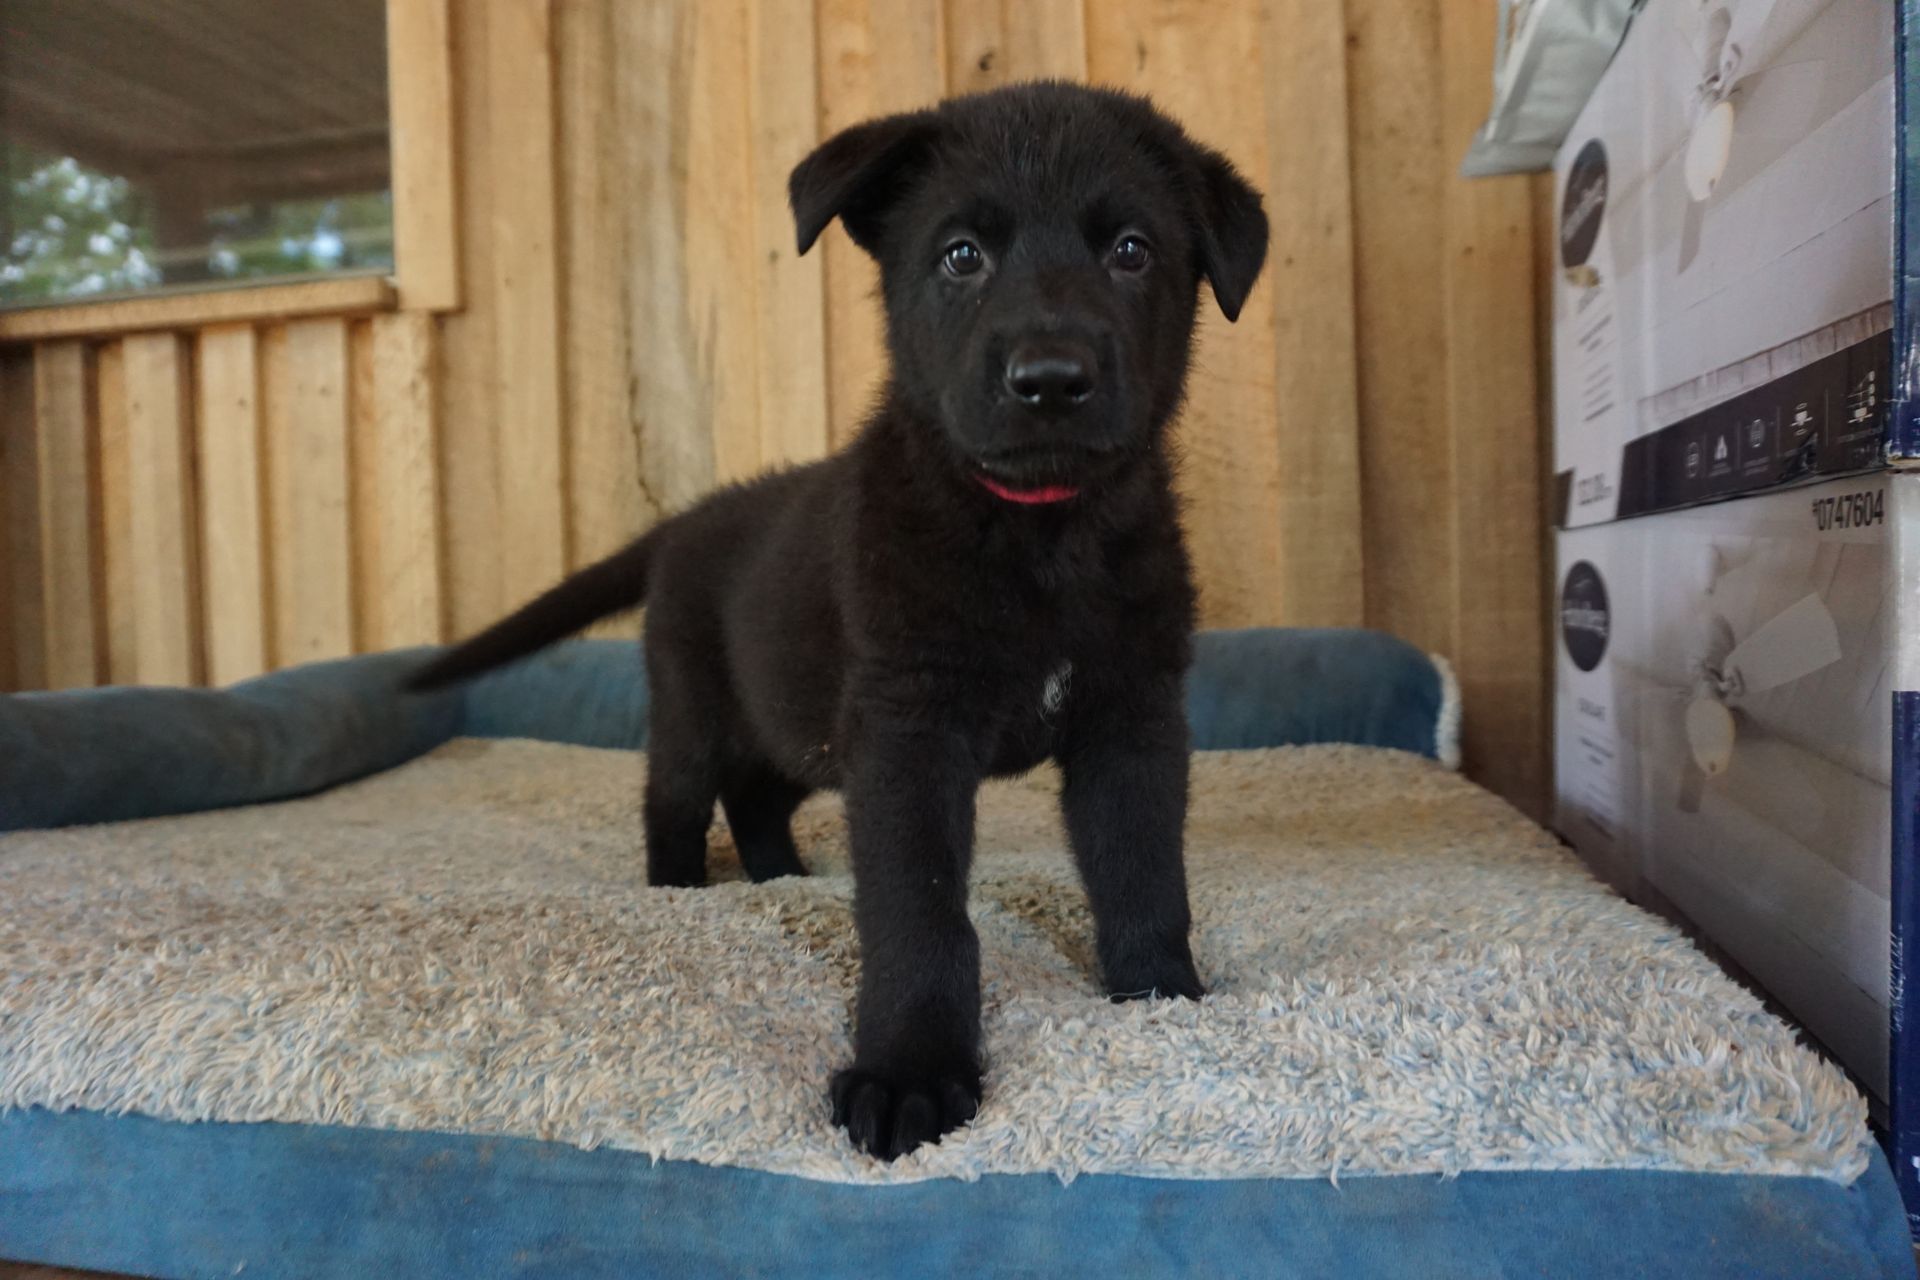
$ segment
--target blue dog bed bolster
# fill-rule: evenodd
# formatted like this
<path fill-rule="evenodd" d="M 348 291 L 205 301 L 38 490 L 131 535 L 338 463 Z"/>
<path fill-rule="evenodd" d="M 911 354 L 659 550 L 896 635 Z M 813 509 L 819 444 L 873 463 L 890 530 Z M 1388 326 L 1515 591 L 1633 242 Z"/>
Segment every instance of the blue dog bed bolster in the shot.
<path fill-rule="evenodd" d="M 1322 743 L 1348 743 L 1397 748 L 1457 765 L 1459 708 L 1457 688 L 1445 664 L 1386 634 L 1360 629 L 1250 629 L 1201 632 L 1196 638 L 1194 664 L 1188 678 L 1187 705 L 1195 749 L 1241 749 Z M 590 641 L 561 646 L 477 681 L 468 697 L 463 734 L 481 737 L 518 737 L 591 746 L 645 748 L 648 698 L 645 671 L 633 644 L 619 641 Z"/>
<path fill-rule="evenodd" d="M 1390 635 L 1363 629 L 1252 629 L 1202 632 L 1196 639 L 1196 658 L 1188 683 L 1188 713 L 1196 749 L 1249 749 L 1279 745 L 1342 743 L 1399 748 L 1458 768 L 1461 709 L 1457 684 L 1447 664 Z"/>
<path fill-rule="evenodd" d="M 437 650 L 421 648 L 306 665 L 220 689 L 116 688 L 11 695 L 0 699 L 0 831 L 161 816 L 304 795 L 403 763 L 456 736 L 519 737 L 606 748 L 645 749 L 649 698 L 644 666 L 633 642 L 600 639 L 561 645 L 460 688 L 420 696 L 402 691 L 403 680 Z M 1398 748 L 1455 764 L 1459 699 L 1446 665 L 1391 637 L 1364 630 L 1250 629 L 1201 633 L 1188 683 L 1188 710 L 1196 749 L 1230 749 L 1337 742 Z"/>
<path fill-rule="evenodd" d="M 416 649 L 306 665 L 247 681 L 223 690 L 127 687 L 11 695 L 0 699 L 0 831 L 125 820 L 211 809 L 305 794 L 400 764 L 437 746 L 458 732 L 464 705 L 458 692 L 403 697 L 398 685 L 432 650 Z"/>

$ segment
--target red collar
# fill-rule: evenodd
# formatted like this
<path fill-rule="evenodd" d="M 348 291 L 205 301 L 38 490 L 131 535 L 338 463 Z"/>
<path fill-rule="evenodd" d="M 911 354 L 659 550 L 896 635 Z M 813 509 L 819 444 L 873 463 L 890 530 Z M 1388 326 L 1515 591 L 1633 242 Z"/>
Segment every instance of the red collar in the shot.
<path fill-rule="evenodd" d="M 1043 505 L 1060 503 L 1075 498 L 1080 492 L 1078 487 L 1066 485 L 1046 485 L 1030 488 L 1015 488 L 1004 484 L 984 474 L 975 473 L 975 478 L 984 488 L 997 497 L 1009 502 L 1024 505 Z"/>

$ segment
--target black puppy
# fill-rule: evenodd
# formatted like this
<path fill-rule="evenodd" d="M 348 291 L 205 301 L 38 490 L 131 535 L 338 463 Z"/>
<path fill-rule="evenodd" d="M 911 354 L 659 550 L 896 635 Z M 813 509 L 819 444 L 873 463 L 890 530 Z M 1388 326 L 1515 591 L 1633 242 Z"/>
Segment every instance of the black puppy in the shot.
<path fill-rule="evenodd" d="M 645 811 L 648 875 L 654 885 L 700 885 L 716 798 L 753 879 L 803 873 L 788 820 L 811 790 L 839 787 L 847 797 L 861 966 L 853 1064 L 831 1082 L 833 1116 L 859 1146 L 891 1160 L 971 1119 L 980 1095 L 978 945 L 965 908 L 977 789 L 982 779 L 1059 761 L 1066 828 L 1091 902 L 1105 987 L 1116 997 L 1202 995 L 1191 955 L 1182 845 L 1189 754 L 1183 695 L 1194 609 L 1165 436 L 1182 398 L 1201 279 L 1232 320 L 1260 272 L 1269 233 L 1259 197 L 1225 160 L 1136 97 L 1055 82 L 1018 86 L 856 126 L 827 141 L 793 171 L 789 191 L 803 253 L 835 216 L 880 266 L 892 371 L 860 436 L 834 457 L 715 494 L 436 661 L 415 684 L 450 683 L 524 654 L 644 598 L 652 706 Z"/>

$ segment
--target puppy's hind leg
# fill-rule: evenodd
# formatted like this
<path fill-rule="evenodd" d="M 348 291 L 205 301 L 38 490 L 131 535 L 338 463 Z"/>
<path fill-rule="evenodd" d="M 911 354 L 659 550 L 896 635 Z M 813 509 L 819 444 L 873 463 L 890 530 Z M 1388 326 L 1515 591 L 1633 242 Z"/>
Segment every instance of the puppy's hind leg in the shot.
<path fill-rule="evenodd" d="M 761 882 L 784 876 L 806 875 L 806 868 L 799 858 L 790 827 L 791 817 L 810 790 L 757 763 L 730 768 L 722 786 L 721 801 L 742 864 L 752 881 Z"/>
<path fill-rule="evenodd" d="M 703 719 L 694 698 L 684 691 L 668 692 L 672 685 L 657 685 L 650 720 L 644 815 L 648 883 L 655 886 L 697 886 L 706 883 L 707 836 L 720 786 L 720 745 L 709 721 Z"/>
<path fill-rule="evenodd" d="M 702 886 L 706 881 L 706 839 L 717 790 L 717 770 L 707 761 L 664 753 L 657 747 L 650 750 L 644 809 L 648 883 L 655 886 Z"/>

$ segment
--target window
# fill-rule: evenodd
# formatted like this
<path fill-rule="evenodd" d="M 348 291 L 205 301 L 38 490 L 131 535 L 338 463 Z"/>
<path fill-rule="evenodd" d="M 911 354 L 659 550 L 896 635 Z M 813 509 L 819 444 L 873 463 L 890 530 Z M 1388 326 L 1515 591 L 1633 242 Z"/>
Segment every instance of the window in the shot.
<path fill-rule="evenodd" d="M 384 0 L 0 0 L 0 307 L 394 269 Z"/>

